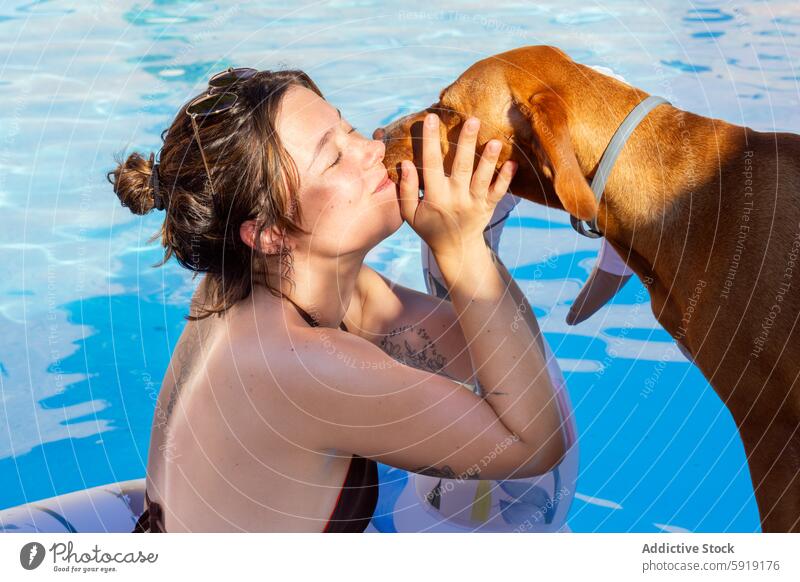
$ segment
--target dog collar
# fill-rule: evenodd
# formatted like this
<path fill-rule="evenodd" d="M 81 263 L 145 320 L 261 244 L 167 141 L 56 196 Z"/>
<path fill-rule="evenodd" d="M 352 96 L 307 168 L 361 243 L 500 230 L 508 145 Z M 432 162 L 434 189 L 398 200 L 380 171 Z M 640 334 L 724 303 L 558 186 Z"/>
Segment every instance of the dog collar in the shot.
<path fill-rule="evenodd" d="M 670 104 L 667 100 L 659 96 L 649 96 L 640 102 L 625 118 L 619 126 L 610 141 L 599 162 L 597 171 L 592 179 L 591 188 L 599 204 L 603 194 L 607 179 L 623 147 L 634 130 L 655 107 L 664 103 Z M 596 217 L 589 221 L 583 221 L 571 215 L 571 226 L 580 234 L 589 238 L 601 238 L 604 234 L 598 230 Z"/>

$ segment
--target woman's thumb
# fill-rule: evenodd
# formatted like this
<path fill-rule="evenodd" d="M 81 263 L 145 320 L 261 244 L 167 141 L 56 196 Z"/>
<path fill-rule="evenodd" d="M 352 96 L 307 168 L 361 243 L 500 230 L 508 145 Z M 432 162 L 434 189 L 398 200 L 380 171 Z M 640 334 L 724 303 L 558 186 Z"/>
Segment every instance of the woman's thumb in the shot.
<path fill-rule="evenodd" d="M 398 193 L 401 216 L 405 220 L 411 224 L 419 202 L 418 194 L 419 192 L 419 180 L 416 169 L 412 161 L 404 160 L 401 163 L 401 175 Z"/>

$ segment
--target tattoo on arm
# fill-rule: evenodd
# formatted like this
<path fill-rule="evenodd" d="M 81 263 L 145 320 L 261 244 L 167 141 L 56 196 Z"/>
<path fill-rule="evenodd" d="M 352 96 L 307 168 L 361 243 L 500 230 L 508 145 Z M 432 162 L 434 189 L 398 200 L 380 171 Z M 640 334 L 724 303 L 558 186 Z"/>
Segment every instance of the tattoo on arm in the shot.
<path fill-rule="evenodd" d="M 491 396 L 507 395 L 507 392 L 495 391 L 488 393 L 484 391 L 476 379 L 475 384 L 460 381 L 444 371 L 447 361 L 444 355 L 438 353 L 435 343 L 425 329 L 408 324 L 394 329 L 381 340 L 380 347 L 390 356 L 396 360 L 419 369 L 434 372 L 466 387 L 478 396 L 484 399 Z M 423 342 L 422 348 L 416 351 L 407 340 L 394 337 L 414 329 L 416 334 Z"/>
<path fill-rule="evenodd" d="M 401 362 L 419 369 L 441 374 L 447 363 L 445 356 L 438 353 L 436 346 L 425 329 L 421 327 L 416 327 L 410 324 L 393 329 L 381 340 L 380 347 L 391 357 Z M 408 339 L 404 338 L 402 340 L 394 337 L 412 329 L 424 344 L 419 350 L 414 349 Z"/>
<path fill-rule="evenodd" d="M 497 390 L 487 393 L 483 389 L 480 385 L 477 378 L 475 384 L 476 388 L 476 392 L 481 398 L 485 399 L 489 397 L 497 396 L 501 396 L 508 395 L 508 392 L 501 391 Z"/>
<path fill-rule="evenodd" d="M 445 465 L 440 468 L 432 466 L 423 466 L 413 470 L 414 473 L 416 473 L 428 476 L 450 479 L 460 479 L 464 480 L 473 479 L 480 479 L 479 469 L 476 467 L 471 468 L 460 475 L 456 474 L 449 465 Z"/>

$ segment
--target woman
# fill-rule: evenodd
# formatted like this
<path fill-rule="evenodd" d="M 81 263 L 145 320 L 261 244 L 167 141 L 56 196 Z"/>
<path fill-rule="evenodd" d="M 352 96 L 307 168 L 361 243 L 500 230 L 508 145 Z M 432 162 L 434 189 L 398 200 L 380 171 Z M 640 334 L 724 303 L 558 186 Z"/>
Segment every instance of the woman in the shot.
<path fill-rule="evenodd" d="M 505 164 L 492 182 L 499 149 L 487 144 L 473 175 L 478 119 L 472 119 L 461 133 L 452 176 L 444 177 L 436 115 L 430 116 L 424 130 L 424 199 L 418 199 L 418 176 L 409 162 L 404 162 L 399 192 L 382 165 L 384 144 L 357 134 L 303 72 L 238 70 L 225 73 L 213 94 L 184 106 L 166 133 L 158 165 L 134 153 L 108 176 L 123 204 L 139 215 L 161 207 L 167 211 L 161 234 L 166 260 L 173 254 L 182 265 L 205 274 L 191 302 L 189 320 L 177 344 L 158 398 L 148 461 L 147 510 L 136 528 L 143 531 L 364 531 L 378 498 L 376 461 L 429 476 L 492 479 L 541 475 L 557 465 L 564 453 L 563 423 L 546 366 L 542 341 L 534 316 L 522 293 L 486 245 L 481 233 L 513 177 L 512 161 Z M 368 251 L 400 227 L 405 219 L 430 247 L 450 292 L 452 303 L 396 285 L 362 263 Z M 492 463 L 478 463 L 491 452 Z"/>

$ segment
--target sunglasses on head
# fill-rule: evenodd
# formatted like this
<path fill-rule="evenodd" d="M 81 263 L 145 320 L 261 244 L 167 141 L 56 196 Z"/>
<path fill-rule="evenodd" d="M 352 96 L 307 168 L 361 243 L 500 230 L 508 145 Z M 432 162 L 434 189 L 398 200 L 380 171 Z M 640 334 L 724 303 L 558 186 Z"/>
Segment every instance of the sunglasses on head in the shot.
<path fill-rule="evenodd" d="M 190 102 L 186 109 L 186 113 L 190 116 L 195 136 L 213 192 L 213 185 L 208 165 L 204 155 L 196 121 L 196 117 L 204 117 L 226 111 L 232 108 L 238 99 L 238 94 L 226 91 L 239 82 L 253 77 L 258 71 L 252 68 L 235 68 L 231 67 L 214 75 L 209 79 L 207 92 Z"/>
<path fill-rule="evenodd" d="M 218 73 L 209 79 L 207 92 L 193 100 L 187 107 L 186 112 L 190 117 L 201 117 L 228 110 L 234 105 L 239 96 L 234 93 L 229 93 L 225 91 L 238 82 L 251 78 L 259 71 L 252 68 L 230 68 Z"/>

